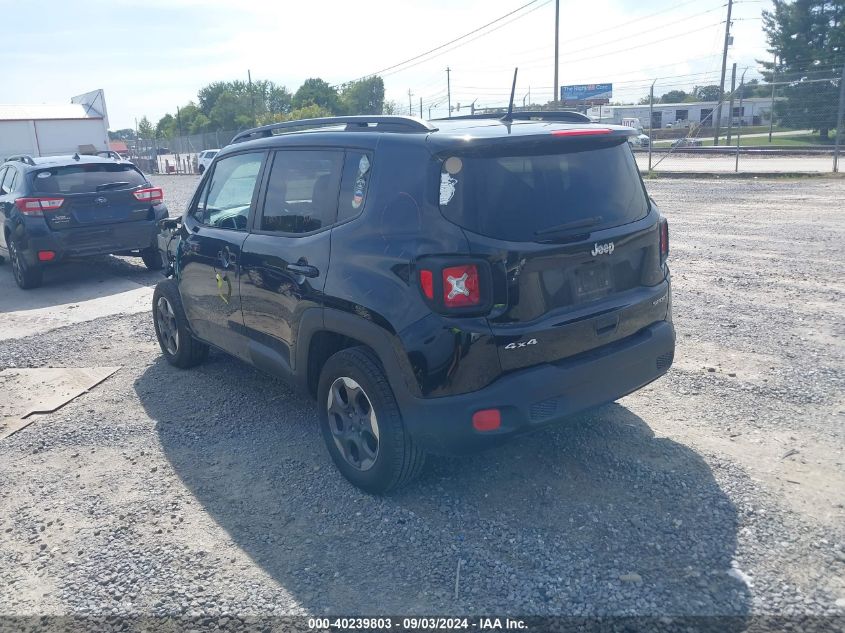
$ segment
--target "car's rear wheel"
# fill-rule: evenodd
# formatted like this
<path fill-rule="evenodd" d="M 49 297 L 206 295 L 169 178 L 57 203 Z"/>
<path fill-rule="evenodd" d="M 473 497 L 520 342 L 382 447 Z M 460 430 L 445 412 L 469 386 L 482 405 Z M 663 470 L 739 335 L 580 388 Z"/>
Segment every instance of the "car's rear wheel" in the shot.
<path fill-rule="evenodd" d="M 203 165 L 199 165 L 198 171 L 201 176 L 203 174 L 205 170 L 205 166 Z"/>
<path fill-rule="evenodd" d="M 168 279 L 158 284 L 155 289 L 153 297 L 153 312 L 155 332 L 163 355 L 168 362 L 177 367 L 185 369 L 198 365 L 207 359 L 209 351 L 208 345 L 197 340 L 191 334 L 182 304 L 177 284 L 174 280 Z"/>
<path fill-rule="evenodd" d="M 18 286 L 22 289 L 30 289 L 38 287 L 43 283 L 43 270 L 39 267 L 29 265 L 20 254 L 14 240 L 9 240 L 8 244 L 9 256 L 12 269 L 13 275 Z"/>
<path fill-rule="evenodd" d="M 149 248 L 142 250 L 140 254 L 143 262 L 149 270 L 161 270 L 163 267 L 163 263 L 161 255 L 157 248 Z"/>
<path fill-rule="evenodd" d="M 357 347 L 340 351 L 329 358 L 322 370 L 318 388 L 318 401 L 321 430 L 328 450 L 336 466 L 351 483 L 370 493 L 381 494 L 404 485 L 416 478 L 423 468 L 425 453 L 417 447 L 405 428 L 397 402 L 376 356 L 367 348 Z"/>

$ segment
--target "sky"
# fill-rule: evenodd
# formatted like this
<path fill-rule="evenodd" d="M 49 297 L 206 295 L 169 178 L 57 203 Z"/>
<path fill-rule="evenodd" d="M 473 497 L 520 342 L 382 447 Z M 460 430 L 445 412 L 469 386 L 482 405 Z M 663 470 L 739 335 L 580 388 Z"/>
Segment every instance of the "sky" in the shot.
<path fill-rule="evenodd" d="M 252 78 L 268 79 L 293 91 L 308 77 L 320 77 L 334 85 L 379 72 L 464 35 L 528 4 L 511 16 L 460 41 L 403 66 L 383 72 L 387 97 L 407 112 L 410 103 L 418 116 L 422 99 L 424 117 L 447 116 L 447 65 L 450 71 L 452 105 L 487 107 L 507 105 L 515 65 L 519 67 L 516 102 L 545 103 L 554 93 L 554 0 L 427 0 L 423 2 L 313 0 L 309 2 L 206 0 L 43 0 L 36 2 L 0 0 L 0 12 L 15 28 L 4 33 L 3 78 L 0 82 L 0 103 L 68 103 L 71 96 L 104 88 L 111 129 L 134 127 L 136 118 L 147 116 L 154 124 L 161 116 L 194 99 L 199 89 L 213 81 Z M 648 94 L 650 83 L 657 78 L 656 96 L 673 89 L 690 90 L 694 84 L 718 84 L 727 0 L 595 0 L 576 2 L 560 1 L 560 84 L 614 83 L 613 101 L 635 101 Z M 729 89 L 731 63 L 738 63 L 738 76 L 747 67 L 746 80 L 758 76 L 756 60 L 769 58 L 760 18 L 762 10 L 770 8 L 770 0 L 735 0 L 732 17 L 734 42 L 729 51 L 726 85 Z"/>

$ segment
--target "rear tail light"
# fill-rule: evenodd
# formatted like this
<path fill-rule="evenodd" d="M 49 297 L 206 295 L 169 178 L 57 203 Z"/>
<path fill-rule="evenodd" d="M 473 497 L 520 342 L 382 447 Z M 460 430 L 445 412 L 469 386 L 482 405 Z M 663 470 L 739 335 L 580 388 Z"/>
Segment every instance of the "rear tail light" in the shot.
<path fill-rule="evenodd" d="M 457 308 L 475 306 L 481 304 L 481 296 L 478 269 L 475 264 L 461 265 L 442 269 L 443 291 L 443 303 L 448 308 Z"/>
<path fill-rule="evenodd" d="M 428 300 L 433 300 L 434 296 L 433 274 L 431 270 L 420 270 L 420 284 L 424 294 Z"/>
<path fill-rule="evenodd" d="M 15 200 L 15 204 L 22 214 L 32 216 L 43 216 L 43 211 L 51 211 L 59 209 L 63 204 L 64 198 L 19 198 Z"/>
<path fill-rule="evenodd" d="M 660 242 L 660 251 L 661 261 L 665 261 L 668 257 L 669 251 L 669 239 L 668 222 L 665 218 L 661 219 L 659 228 L 660 234 L 659 240 Z"/>
<path fill-rule="evenodd" d="M 424 259 L 418 262 L 418 276 L 421 293 L 428 303 L 436 312 L 453 315 L 473 314 L 478 315 L 487 312 L 492 305 L 492 285 L 490 267 L 486 261 L 476 261 L 468 262 L 446 256 L 439 256 Z"/>
<path fill-rule="evenodd" d="M 39 261 L 46 262 L 53 261 L 55 258 L 55 251 L 38 251 L 38 257 Z"/>
<path fill-rule="evenodd" d="M 152 204 L 157 204 L 163 201 L 163 189 L 156 187 L 155 187 L 138 190 L 133 193 L 137 200 L 144 202 L 148 202 Z"/>

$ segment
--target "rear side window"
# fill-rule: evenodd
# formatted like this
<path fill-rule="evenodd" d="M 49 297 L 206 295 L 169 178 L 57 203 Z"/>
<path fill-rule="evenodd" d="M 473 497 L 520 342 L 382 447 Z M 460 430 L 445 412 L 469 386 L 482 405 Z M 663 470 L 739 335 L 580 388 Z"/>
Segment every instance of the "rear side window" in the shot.
<path fill-rule="evenodd" d="M 362 211 L 366 198 L 372 164 L 372 156 L 365 152 L 348 150 L 345 157 L 339 202 L 337 222 L 340 223 L 358 216 Z"/>
<path fill-rule="evenodd" d="M 648 203 L 634 159 L 627 143 L 599 146 L 573 142 L 568 151 L 552 154 L 489 155 L 455 156 L 446 157 L 442 164 L 439 195 L 441 211 L 447 219 L 473 232 L 499 239 L 518 241 L 536 241 L 545 230 L 563 225 L 586 226 L 593 230 L 626 224 L 644 217 L 648 211 Z M 572 229 L 575 234 L 584 229 Z"/>
<path fill-rule="evenodd" d="M 261 231 L 267 231 L 294 234 L 310 233 L 332 225 L 335 221 L 338 207 L 338 190 L 344 152 L 332 150 L 307 151 L 287 150 L 276 152 L 269 178 L 267 191 L 259 226 Z"/>
<path fill-rule="evenodd" d="M 54 167 L 36 171 L 32 177 L 33 188 L 36 193 L 62 194 L 87 193 L 106 190 L 129 189 L 146 184 L 146 178 L 132 165 L 106 163 L 93 163 Z"/>

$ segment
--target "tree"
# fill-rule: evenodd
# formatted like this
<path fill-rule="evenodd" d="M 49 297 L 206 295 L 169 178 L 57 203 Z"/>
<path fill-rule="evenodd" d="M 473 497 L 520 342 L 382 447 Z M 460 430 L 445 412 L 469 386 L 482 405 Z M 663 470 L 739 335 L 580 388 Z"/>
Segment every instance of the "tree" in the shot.
<path fill-rule="evenodd" d="M 708 85 L 706 86 L 695 86 L 692 92 L 693 96 L 699 101 L 719 101 L 721 93 L 720 85 Z"/>
<path fill-rule="evenodd" d="M 353 115 L 366 114 L 372 115 L 381 114 L 384 108 L 384 83 L 382 77 L 374 76 L 369 78 L 356 81 L 345 84 L 341 87 L 340 101 L 343 114 Z"/>
<path fill-rule="evenodd" d="M 176 120 L 174 116 L 170 114 L 166 114 L 157 122 L 155 132 L 157 138 L 170 138 L 176 135 Z"/>
<path fill-rule="evenodd" d="M 323 80 L 318 78 L 308 78 L 300 87 L 293 96 L 292 106 L 297 109 L 312 104 L 319 106 L 334 114 L 340 112 L 340 101 L 338 93 L 336 89 Z"/>
<path fill-rule="evenodd" d="M 154 138 L 155 134 L 154 129 L 148 118 L 145 116 L 143 116 L 138 123 L 138 137 L 142 139 L 150 139 Z"/>
<path fill-rule="evenodd" d="M 845 59 L 845 0 L 798 0 L 788 3 L 783 0 L 773 0 L 774 11 L 763 11 L 763 26 L 770 47 L 769 51 L 778 57 L 777 80 L 792 82 L 778 91 L 785 99 L 775 104 L 775 115 L 784 126 L 809 127 L 820 132 L 821 138 L 827 139 L 831 128 L 836 126 L 838 95 L 838 82 Z M 760 61 L 764 68 L 764 77 L 770 82 L 775 71 L 773 61 Z"/>
<path fill-rule="evenodd" d="M 136 133 L 134 129 L 129 128 L 126 128 L 108 132 L 109 140 L 123 140 L 121 141 L 136 140 Z"/>
<path fill-rule="evenodd" d="M 677 103 L 684 102 L 688 96 L 687 93 L 681 90 L 673 90 L 666 93 L 660 97 L 660 103 Z"/>

